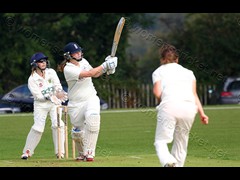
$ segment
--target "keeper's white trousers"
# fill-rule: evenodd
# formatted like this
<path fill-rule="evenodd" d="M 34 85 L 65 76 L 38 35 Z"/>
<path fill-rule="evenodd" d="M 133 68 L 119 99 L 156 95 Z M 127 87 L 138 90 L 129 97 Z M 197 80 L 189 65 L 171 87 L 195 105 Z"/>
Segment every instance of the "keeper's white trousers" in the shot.
<path fill-rule="evenodd" d="M 54 145 L 54 151 L 56 155 L 58 152 L 58 145 L 57 118 L 57 106 L 53 104 L 53 103 L 49 101 L 43 102 L 36 102 L 35 100 L 34 105 L 34 113 L 33 111 L 34 117 L 34 123 L 29 132 L 25 145 L 23 149 L 23 153 L 25 153 L 28 148 L 30 151 L 30 155 L 33 155 L 35 149 L 41 140 L 42 134 L 45 130 L 46 122 L 49 122 L 47 118 L 49 113 L 50 116 L 52 132 L 53 141 Z M 60 120 L 60 125 L 61 129 L 60 133 L 61 137 L 61 146 L 62 154 L 64 154 L 65 153 L 64 148 L 64 141 L 65 143 L 64 136 L 64 123 L 62 120 L 62 115 L 60 115 L 61 119 Z"/>

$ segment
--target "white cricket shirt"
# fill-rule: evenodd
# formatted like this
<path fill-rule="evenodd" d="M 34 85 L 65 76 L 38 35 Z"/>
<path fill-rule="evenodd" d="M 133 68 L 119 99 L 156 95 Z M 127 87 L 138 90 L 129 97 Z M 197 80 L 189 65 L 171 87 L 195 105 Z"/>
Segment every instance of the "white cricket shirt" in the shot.
<path fill-rule="evenodd" d="M 170 63 L 168 64 L 162 65 L 158 68 L 152 73 L 152 78 L 153 84 L 157 82 L 157 81 L 161 81 L 161 92 L 162 90 L 161 99 L 161 104 L 164 104 L 170 102 L 182 101 L 186 101 L 195 102 L 195 100 L 193 92 L 193 81 L 196 80 L 195 76 L 191 70 L 187 69 L 180 65 L 176 63 Z"/>
<path fill-rule="evenodd" d="M 93 84 L 92 79 L 91 77 L 83 78 L 79 79 L 79 74 L 83 71 L 88 71 L 92 69 L 92 67 L 87 60 L 83 58 L 79 63 L 80 66 L 77 66 L 71 63 L 66 63 L 66 65 L 64 69 L 64 75 L 66 80 L 68 84 L 68 93 L 69 103 L 77 103 L 80 101 L 84 101 L 88 99 L 90 97 L 97 94 L 96 90 Z"/>
<path fill-rule="evenodd" d="M 34 73 L 30 75 L 28 79 L 28 87 L 31 92 L 33 96 L 35 101 L 46 101 L 46 100 L 42 93 L 43 90 L 49 91 L 53 92 L 54 88 L 58 89 L 62 89 L 62 87 L 59 79 L 55 70 L 50 68 L 46 68 L 45 71 L 45 78 L 42 77 L 37 74 L 36 71 L 32 72 Z"/>

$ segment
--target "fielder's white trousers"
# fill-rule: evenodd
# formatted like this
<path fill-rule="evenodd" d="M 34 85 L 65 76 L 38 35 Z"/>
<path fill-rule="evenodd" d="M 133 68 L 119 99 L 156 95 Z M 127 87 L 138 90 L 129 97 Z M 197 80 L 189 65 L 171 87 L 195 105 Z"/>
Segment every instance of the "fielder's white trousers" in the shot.
<path fill-rule="evenodd" d="M 176 167 L 183 167 L 186 158 L 189 135 L 190 130 L 194 121 L 197 112 L 197 108 L 195 104 L 188 102 L 182 102 L 180 103 L 172 103 L 166 104 L 162 106 L 157 107 L 158 112 L 157 117 L 157 123 L 155 135 L 155 140 L 154 144 L 156 151 L 158 157 L 160 161 L 160 164 L 164 167 L 168 163 L 176 163 Z M 170 143 L 172 143 L 172 148 L 170 153 L 168 145 Z"/>

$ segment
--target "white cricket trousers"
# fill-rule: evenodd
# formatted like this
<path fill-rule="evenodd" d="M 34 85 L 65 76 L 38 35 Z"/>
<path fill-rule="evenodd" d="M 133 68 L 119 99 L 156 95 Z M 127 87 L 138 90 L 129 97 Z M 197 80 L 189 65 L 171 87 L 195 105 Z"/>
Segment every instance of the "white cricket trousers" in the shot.
<path fill-rule="evenodd" d="M 80 156 L 83 152 L 84 155 L 89 154 L 93 154 L 91 155 L 95 156 L 95 151 L 99 132 L 100 128 L 100 100 L 98 96 L 95 95 L 85 101 L 76 103 L 69 102 L 68 107 L 69 115 L 71 120 L 71 124 L 76 128 L 83 132 L 82 139 L 83 137 L 83 142 L 81 146 L 77 141 L 76 145 Z"/>
<path fill-rule="evenodd" d="M 162 105 L 160 104 L 157 108 L 158 112 L 157 117 L 157 123 L 155 135 L 155 140 L 154 144 L 156 151 L 158 157 L 160 161 L 160 164 L 164 167 L 168 163 L 175 163 L 177 167 L 183 167 L 186 158 L 188 145 L 189 133 L 194 121 L 197 112 L 197 108 L 194 103 L 186 102 L 173 102 L 175 103 L 170 103 Z M 171 153 L 169 152 L 168 145 L 170 143 L 172 143 Z"/>

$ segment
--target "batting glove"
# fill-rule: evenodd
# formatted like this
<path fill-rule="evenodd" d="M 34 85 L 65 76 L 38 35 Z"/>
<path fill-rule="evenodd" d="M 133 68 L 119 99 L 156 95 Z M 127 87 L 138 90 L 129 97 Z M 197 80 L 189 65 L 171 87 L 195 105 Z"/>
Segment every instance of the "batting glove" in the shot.
<path fill-rule="evenodd" d="M 119 58 L 115 57 L 107 56 L 104 63 L 102 65 L 103 69 L 103 73 L 107 72 L 109 70 L 113 70 L 113 74 L 115 71 L 112 69 L 115 69 L 117 67 L 118 59 Z"/>
<path fill-rule="evenodd" d="M 116 69 L 115 67 L 114 69 L 110 69 L 107 71 L 107 75 L 114 74 Z"/>

